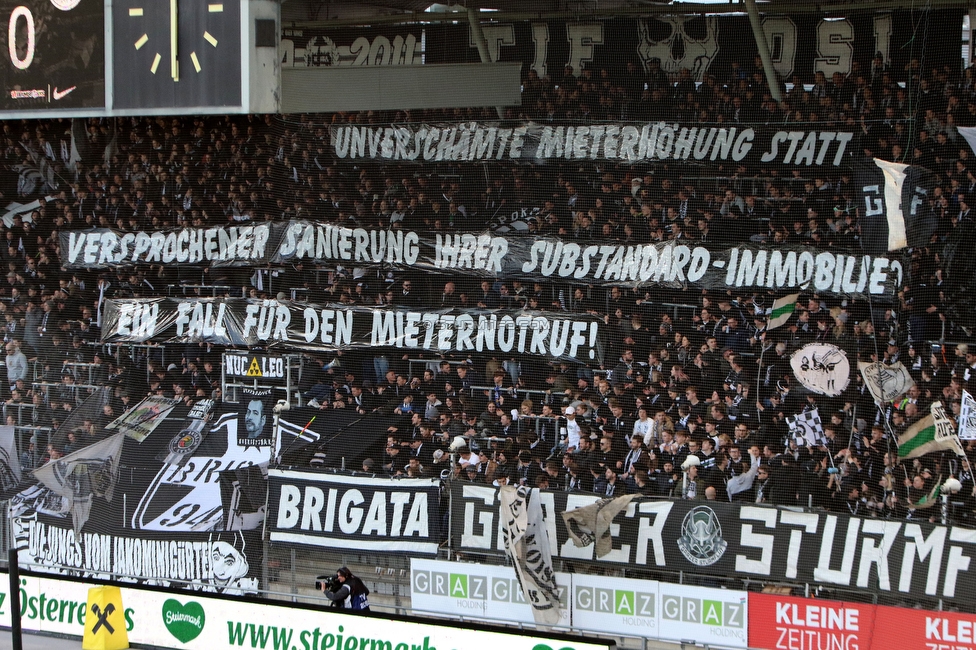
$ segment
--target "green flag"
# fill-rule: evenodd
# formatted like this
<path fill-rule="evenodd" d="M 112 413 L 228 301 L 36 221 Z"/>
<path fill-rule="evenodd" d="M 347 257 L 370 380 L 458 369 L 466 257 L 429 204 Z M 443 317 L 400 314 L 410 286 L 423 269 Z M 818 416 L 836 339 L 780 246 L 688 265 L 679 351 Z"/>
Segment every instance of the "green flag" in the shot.
<path fill-rule="evenodd" d="M 785 296 L 774 301 L 769 315 L 767 327 L 768 330 L 777 328 L 787 323 L 795 310 L 797 301 L 800 294 L 796 293 Z"/>
<path fill-rule="evenodd" d="M 947 450 L 955 453 L 960 456 L 965 455 L 956 436 L 952 422 L 939 401 L 932 403 L 930 415 L 924 417 L 906 430 L 898 439 L 898 454 L 899 460 L 910 459 L 934 452 Z"/>

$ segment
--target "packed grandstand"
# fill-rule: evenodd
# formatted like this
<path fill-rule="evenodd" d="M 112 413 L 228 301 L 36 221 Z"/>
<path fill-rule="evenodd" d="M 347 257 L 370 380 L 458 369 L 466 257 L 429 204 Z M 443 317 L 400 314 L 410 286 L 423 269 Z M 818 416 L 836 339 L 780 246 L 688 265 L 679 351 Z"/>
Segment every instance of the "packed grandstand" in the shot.
<path fill-rule="evenodd" d="M 847 599 L 930 606 L 939 598 L 972 612 L 976 584 L 957 567 L 927 574 L 911 560 L 925 537 L 951 525 L 950 543 L 970 542 L 976 506 L 976 418 L 971 245 L 976 232 L 976 161 L 969 129 L 976 127 L 974 69 L 919 53 L 896 66 L 880 52 L 844 73 L 795 72 L 773 93 L 758 55 L 701 70 L 662 70 L 659 58 L 523 75 L 522 106 L 496 108 L 263 116 L 203 116 L 3 121 L 0 193 L 8 206 L 2 225 L 0 300 L 5 345 L 4 422 L 11 428 L 19 470 L 0 483 L 12 501 L 12 532 L 28 564 L 172 584 L 203 582 L 223 594 L 253 593 L 280 581 L 290 544 L 397 551 L 501 564 L 505 558 L 496 496 L 506 485 L 540 488 L 547 496 L 562 565 L 672 582 L 681 569 L 698 585 L 747 589 L 866 588 L 836 593 Z M 85 513 L 63 504 L 27 472 L 109 441 L 121 429 L 130 437 L 115 454 L 128 511 L 93 487 Z M 597 539 L 596 557 L 573 554 L 588 524 L 566 515 L 597 497 L 616 504 L 618 531 Z M 65 536 L 112 537 L 113 560 L 86 566 Z M 769 534 L 726 554 L 721 532 L 748 520 Z M 336 495 L 361 480 L 358 521 L 336 515 Z M 901 179 L 915 172 L 916 192 L 887 194 L 893 173 L 873 161 L 897 162 Z M 896 211 L 908 221 L 903 247 L 891 248 L 890 223 Z M 310 498 L 313 473 L 339 487 Z M 216 580 L 205 566 L 220 559 L 237 566 Z M 800 533 L 804 525 L 812 559 L 798 558 Z M 872 535 L 900 560 L 878 560 Z M 263 544 L 265 561 L 244 559 Z M 160 546 L 139 550 L 138 536 Z M 747 509 L 759 503 L 791 510 Z"/>

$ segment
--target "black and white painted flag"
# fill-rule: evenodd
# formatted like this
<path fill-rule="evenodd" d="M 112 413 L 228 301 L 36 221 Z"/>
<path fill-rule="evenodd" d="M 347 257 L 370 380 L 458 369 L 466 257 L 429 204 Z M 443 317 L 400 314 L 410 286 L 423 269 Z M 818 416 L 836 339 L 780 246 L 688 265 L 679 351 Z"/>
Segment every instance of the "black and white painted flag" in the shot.
<path fill-rule="evenodd" d="M 976 400 L 967 390 L 963 390 L 962 395 L 960 414 L 958 420 L 958 436 L 960 440 L 971 440 L 976 439 Z"/>
<path fill-rule="evenodd" d="M 17 452 L 14 426 L 0 426 L 0 494 L 15 489 L 20 484 L 22 477 L 22 470 Z"/>
<path fill-rule="evenodd" d="M 119 432 L 108 438 L 57 459 L 52 460 L 33 471 L 33 475 L 44 487 L 61 496 L 72 516 L 74 534 L 78 535 L 88 519 L 95 497 L 103 497 L 108 503 L 112 501 L 119 470 L 119 459 L 121 455 L 125 433 Z"/>
<path fill-rule="evenodd" d="M 822 423 L 820 419 L 818 409 L 813 409 L 794 416 L 787 417 L 787 423 L 789 427 L 791 438 L 796 441 L 798 447 L 813 446 L 818 446 L 824 444 L 826 440 L 823 430 Z"/>
<path fill-rule="evenodd" d="M 937 226 L 937 220 L 929 204 L 937 179 L 934 173 L 922 167 L 874 159 L 858 167 L 858 181 L 864 203 L 860 219 L 862 248 L 866 253 L 875 255 L 926 244 Z"/>

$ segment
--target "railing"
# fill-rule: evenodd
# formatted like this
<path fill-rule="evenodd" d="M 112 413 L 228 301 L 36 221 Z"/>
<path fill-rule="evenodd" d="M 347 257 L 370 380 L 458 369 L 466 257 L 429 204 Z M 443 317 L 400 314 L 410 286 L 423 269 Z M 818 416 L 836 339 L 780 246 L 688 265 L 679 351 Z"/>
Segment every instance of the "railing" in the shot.
<path fill-rule="evenodd" d="M 14 424 L 17 426 L 22 426 L 32 424 L 35 407 L 32 403 L 20 403 L 8 402 L 3 405 L 3 412 L 4 422 L 6 422 L 9 416 L 13 416 L 15 421 Z M 29 415 L 26 416 L 28 422 L 25 421 L 25 411 L 29 411 Z"/>

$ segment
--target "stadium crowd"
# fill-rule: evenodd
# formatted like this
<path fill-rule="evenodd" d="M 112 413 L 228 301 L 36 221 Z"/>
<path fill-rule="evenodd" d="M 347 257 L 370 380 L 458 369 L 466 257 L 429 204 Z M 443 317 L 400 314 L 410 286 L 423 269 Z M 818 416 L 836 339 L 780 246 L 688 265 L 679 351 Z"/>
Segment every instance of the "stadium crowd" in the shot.
<path fill-rule="evenodd" d="M 825 248 L 859 248 L 859 197 L 848 170 L 835 175 L 651 161 L 637 165 L 553 162 L 543 165 L 386 164 L 340 161 L 330 152 L 330 124 L 491 119 L 480 110 L 312 115 L 93 119 L 81 125 L 58 119 L 2 123 L 0 192 L 7 201 L 38 205 L 6 215 L 2 225 L 0 312 L 6 323 L 6 421 L 35 432 L 23 437 L 24 464 L 31 467 L 75 450 L 149 393 L 193 400 L 220 396 L 220 347 L 200 344 L 129 349 L 97 343 L 106 299 L 211 294 L 207 286 L 230 287 L 217 295 L 289 299 L 291 289 L 312 303 L 536 309 L 600 315 L 611 332 L 608 364 L 600 368 L 490 355 L 430 360 L 421 371 L 390 350 L 349 350 L 309 356 L 301 387 L 308 404 L 321 409 L 348 408 L 396 416 L 386 447 L 363 462 L 364 471 L 394 475 L 453 472 L 461 479 L 586 491 L 608 496 L 624 493 L 813 506 L 879 516 L 936 516 L 913 507 L 950 474 L 963 480 L 961 519 L 973 510 L 973 480 L 967 464 L 937 453 L 899 464 L 895 439 L 938 399 L 958 413 L 962 391 L 976 381 L 976 347 L 967 346 L 968 333 L 946 316 L 940 245 L 953 229 L 972 223 L 971 205 L 976 199 L 976 164 L 955 127 L 976 124 L 976 96 L 972 68 L 956 75 L 948 64 L 922 69 L 917 60 L 898 72 L 878 58 L 848 75 L 791 79 L 784 103 L 772 102 L 760 64 L 737 64 L 696 84 L 685 71 L 673 76 L 631 65 L 623 79 L 602 70 L 567 71 L 557 82 L 527 73 L 522 109 L 510 109 L 509 117 L 543 120 L 656 119 L 743 123 L 838 122 L 858 127 L 857 152 L 926 166 L 940 175 L 940 186 L 923 207 L 939 219 L 930 246 L 909 251 L 911 273 L 896 297 L 888 302 L 807 293 L 787 326 L 766 331 L 766 313 L 774 296 L 761 291 L 694 293 L 657 287 L 603 288 L 559 282 L 503 281 L 303 264 L 257 269 L 193 268 L 182 265 L 68 272 L 59 266 L 58 233 L 97 226 L 132 231 L 293 219 L 428 232 L 479 231 L 519 218 L 530 232 L 588 241 L 801 244 Z M 876 405 L 855 371 L 848 391 L 838 399 L 812 394 L 793 380 L 790 353 L 811 340 L 835 343 L 853 360 L 903 362 L 917 385 L 895 403 Z M 59 425 L 95 386 L 114 386 L 116 399 L 81 428 L 63 432 Z M 798 449 L 789 436 L 785 417 L 817 408 L 828 444 Z M 755 478 L 749 487 L 733 479 L 746 474 Z"/>

